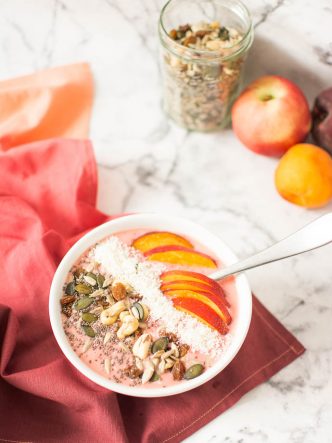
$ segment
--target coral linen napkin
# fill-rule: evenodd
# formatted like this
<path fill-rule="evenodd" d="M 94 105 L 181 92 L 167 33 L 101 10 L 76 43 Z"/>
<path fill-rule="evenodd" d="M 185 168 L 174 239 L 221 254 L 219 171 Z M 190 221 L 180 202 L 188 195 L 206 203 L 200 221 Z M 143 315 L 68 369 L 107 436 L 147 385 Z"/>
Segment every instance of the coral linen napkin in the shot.
<path fill-rule="evenodd" d="M 84 138 L 88 137 L 89 131 L 89 125 L 93 96 L 93 80 L 89 65 L 85 63 L 81 63 L 44 70 L 27 76 L 10 79 L 0 82 L 0 150 L 6 150 L 14 146 L 53 137 Z"/>
<path fill-rule="evenodd" d="M 252 323 L 246 340 L 238 355 L 224 371 L 208 383 L 190 392 L 172 397 L 156 399 L 139 399 L 115 394 L 95 385 L 79 373 L 65 358 L 53 337 L 48 318 L 48 299 L 50 284 L 57 265 L 72 243 L 84 232 L 110 218 L 95 209 L 97 186 L 96 166 L 90 142 L 56 139 L 29 144 L 0 155 L 0 349 L 0 440 L 44 442 L 143 442 L 148 443 L 179 442 L 231 406 L 247 392 L 270 377 L 303 353 L 304 347 L 254 298 Z M 110 198 L 117 189 L 110 189 Z"/>

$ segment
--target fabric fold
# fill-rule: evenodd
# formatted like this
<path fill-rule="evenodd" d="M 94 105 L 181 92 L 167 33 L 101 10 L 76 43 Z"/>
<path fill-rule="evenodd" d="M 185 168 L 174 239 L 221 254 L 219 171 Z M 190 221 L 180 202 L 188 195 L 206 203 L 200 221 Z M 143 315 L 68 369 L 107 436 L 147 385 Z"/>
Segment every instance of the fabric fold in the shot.
<path fill-rule="evenodd" d="M 76 138 L 84 138 L 88 136 L 93 97 L 93 77 L 88 63 L 79 63 L 55 68 L 46 69 L 33 74 L 2 81 L 0 83 L 0 150 L 5 151 L 13 147 L 40 140 L 57 137 Z"/>
<path fill-rule="evenodd" d="M 0 295 L 0 440 L 44 442 L 87 442 L 146 443 L 179 442 L 231 406 L 250 390 L 298 357 L 305 349 L 254 297 L 252 323 L 246 340 L 238 355 L 224 371 L 208 383 L 192 391 L 172 397 L 149 399 L 122 396 L 99 387 L 79 373 L 65 358 L 53 337 L 48 316 L 49 289 L 56 267 L 67 250 L 83 233 L 112 218 L 96 210 L 97 180 L 96 167 L 91 143 L 87 141 L 52 139 L 23 146 L 0 155 L 0 280 L 6 289 Z M 110 198 L 116 190 L 110 188 Z"/>

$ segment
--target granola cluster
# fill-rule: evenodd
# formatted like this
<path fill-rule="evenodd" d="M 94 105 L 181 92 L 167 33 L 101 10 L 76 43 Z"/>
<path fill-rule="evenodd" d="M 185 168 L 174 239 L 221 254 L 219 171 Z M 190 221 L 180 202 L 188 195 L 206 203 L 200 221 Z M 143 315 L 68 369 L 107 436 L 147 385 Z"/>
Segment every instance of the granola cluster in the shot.
<path fill-rule="evenodd" d="M 164 106 L 167 113 L 179 124 L 189 129 L 204 131 L 209 131 L 225 125 L 230 106 L 238 91 L 240 85 L 242 66 L 245 55 L 231 56 L 232 48 L 240 42 L 243 36 L 237 30 L 223 26 L 218 22 L 201 22 L 193 25 L 186 24 L 170 31 L 169 36 L 174 42 L 170 49 L 164 48 L 162 65 L 164 80 Z M 211 57 L 205 57 L 209 52 Z"/>

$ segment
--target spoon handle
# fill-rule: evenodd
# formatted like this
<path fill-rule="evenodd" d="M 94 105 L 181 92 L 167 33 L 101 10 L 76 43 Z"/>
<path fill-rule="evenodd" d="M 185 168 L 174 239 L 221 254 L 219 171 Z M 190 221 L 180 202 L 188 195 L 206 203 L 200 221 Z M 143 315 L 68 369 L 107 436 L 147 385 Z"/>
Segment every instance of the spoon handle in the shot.
<path fill-rule="evenodd" d="M 254 255 L 213 273 L 209 277 L 215 280 L 220 280 L 230 275 L 289 257 L 318 248 L 332 242 L 332 212 L 324 215 L 313 221 L 289 236 L 276 243 L 264 250 Z"/>

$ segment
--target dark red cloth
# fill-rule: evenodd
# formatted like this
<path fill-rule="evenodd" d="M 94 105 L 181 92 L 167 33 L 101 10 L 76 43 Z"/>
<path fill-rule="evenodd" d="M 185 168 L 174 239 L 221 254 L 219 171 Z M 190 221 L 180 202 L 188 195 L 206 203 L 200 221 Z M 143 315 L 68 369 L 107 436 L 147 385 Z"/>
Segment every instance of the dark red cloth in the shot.
<path fill-rule="evenodd" d="M 58 139 L 29 144 L 0 155 L 0 359 L 0 439 L 43 442 L 179 442 L 231 406 L 244 394 L 273 375 L 304 352 L 301 344 L 254 298 L 252 323 L 246 341 L 238 355 L 224 371 L 207 384 L 190 392 L 167 398 L 153 399 L 132 398 L 110 392 L 92 383 L 77 371 L 65 358 L 53 337 L 48 316 L 48 302 L 50 283 L 59 261 L 74 241 L 86 231 L 111 218 L 95 209 L 97 186 L 96 166 L 90 142 Z M 110 199 L 116 190 L 110 189 Z"/>

